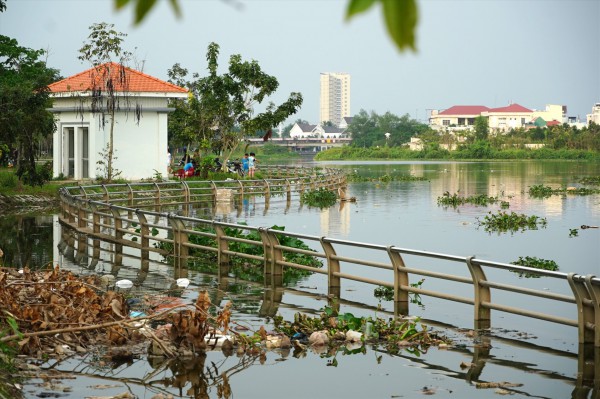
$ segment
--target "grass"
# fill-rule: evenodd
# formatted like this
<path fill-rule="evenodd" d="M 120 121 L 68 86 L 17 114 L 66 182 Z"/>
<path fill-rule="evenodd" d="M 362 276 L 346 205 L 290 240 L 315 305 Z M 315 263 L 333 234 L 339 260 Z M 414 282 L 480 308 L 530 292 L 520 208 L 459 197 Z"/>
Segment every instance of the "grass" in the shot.
<path fill-rule="evenodd" d="M 13 168 L 0 168 L 0 194 L 5 195 L 34 195 L 51 197 L 58 196 L 58 188 L 71 184 L 64 181 L 52 181 L 45 183 L 42 187 L 38 186 L 34 187 L 22 184 L 18 179 Z"/>

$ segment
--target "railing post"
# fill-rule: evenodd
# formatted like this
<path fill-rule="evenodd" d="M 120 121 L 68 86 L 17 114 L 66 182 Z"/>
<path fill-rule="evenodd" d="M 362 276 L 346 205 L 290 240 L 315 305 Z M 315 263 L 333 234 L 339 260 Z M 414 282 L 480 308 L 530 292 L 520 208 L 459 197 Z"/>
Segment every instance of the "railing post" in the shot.
<path fill-rule="evenodd" d="M 98 238 L 101 229 L 100 222 L 100 216 L 98 212 L 98 209 L 96 205 L 88 201 L 92 214 L 92 225 L 93 239 L 92 244 L 93 242 L 92 249 L 93 247 L 92 255 L 93 259 L 98 259 L 100 255 L 100 241 Z"/>
<path fill-rule="evenodd" d="M 291 202 L 291 184 L 288 178 L 285 178 L 286 190 L 286 202 L 289 203 Z"/>
<path fill-rule="evenodd" d="M 475 256 L 466 257 L 466 263 L 471 274 L 474 287 L 474 311 L 475 329 L 480 329 L 489 328 L 491 324 L 490 309 L 484 306 L 484 302 L 490 303 L 491 299 L 490 288 L 481 283 L 486 281 L 486 277 L 484 272 L 480 265 L 477 265 L 472 262 Z"/>
<path fill-rule="evenodd" d="M 123 238 L 124 234 L 122 230 L 123 226 L 121 216 L 119 211 L 111 207 L 110 209 L 112 213 L 113 217 L 114 238 L 115 242 L 115 265 L 121 265 L 122 260 L 123 246 Z"/>
<path fill-rule="evenodd" d="M 591 306 L 594 312 L 594 346 L 600 349 L 600 285 L 594 285 L 592 281 L 595 277 L 594 275 L 587 275 L 585 278 L 585 285 L 589 293 L 591 301 Z"/>
<path fill-rule="evenodd" d="M 271 229 L 260 227 L 258 230 L 263 244 L 264 256 L 264 273 L 265 283 L 267 283 L 267 278 L 271 286 L 278 287 L 282 286 L 283 282 L 283 266 L 277 263 L 283 261 L 283 250 L 275 248 L 279 244 L 279 240 Z"/>
<path fill-rule="evenodd" d="M 591 293 L 595 291 L 589 292 L 584 281 L 584 277 L 570 272 L 567 277 L 570 286 L 575 297 L 578 314 L 578 335 L 579 343 L 583 345 L 594 344 L 594 325 L 595 319 L 593 302 L 595 299 Z"/>
<path fill-rule="evenodd" d="M 140 237 L 141 253 L 140 255 L 143 267 L 149 265 L 149 229 L 146 217 L 139 209 L 135 210 L 140 226 Z"/>
<path fill-rule="evenodd" d="M 321 237 L 320 242 L 326 256 L 328 277 L 328 294 L 330 302 L 336 298 L 341 298 L 341 278 L 337 275 L 340 271 L 340 264 L 338 260 L 334 258 L 336 254 L 335 249 L 331 243 L 326 240 L 326 237 Z M 339 300 L 333 303 L 339 309 Z"/>
<path fill-rule="evenodd" d="M 270 201 L 270 197 L 271 195 L 269 182 L 265 179 L 263 179 L 264 185 L 263 185 L 264 187 L 265 203 L 267 203 Z"/>
<path fill-rule="evenodd" d="M 161 191 L 159 186 L 158 183 L 154 182 L 155 188 L 155 212 L 160 212 L 161 208 Z"/>
<path fill-rule="evenodd" d="M 219 278 L 227 275 L 229 271 L 230 262 L 230 258 L 229 254 L 225 253 L 229 248 L 229 242 L 225 239 L 226 235 L 225 231 L 221 226 L 217 225 L 213 225 L 215 230 L 216 235 L 216 239 L 218 254 L 218 274 Z"/>
<path fill-rule="evenodd" d="M 189 186 L 186 181 L 181 181 L 181 184 L 183 188 L 184 192 L 183 194 L 185 203 L 189 203 L 191 198 L 191 195 Z"/>
<path fill-rule="evenodd" d="M 172 228 L 173 235 L 173 239 L 174 255 L 176 259 L 176 264 L 181 267 L 187 267 L 188 249 L 187 244 L 189 240 L 188 234 L 184 231 L 186 227 L 184 223 L 174 215 L 168 213 L 168 219 L 170 224 Z"/>
<path fill-rule="evenodd" d="M 398 251 L 394 251 L 392 246 L 387 246 L 387 252 L 394 270 L 394 315 L 397 317 L 401 315 L 409 315 L 409 292 L 403 289 L 402 287 L 408 287 L 409 281 L 408 273 L 402 269 L 405 269 L 405 264 L 401 255 Z"/>

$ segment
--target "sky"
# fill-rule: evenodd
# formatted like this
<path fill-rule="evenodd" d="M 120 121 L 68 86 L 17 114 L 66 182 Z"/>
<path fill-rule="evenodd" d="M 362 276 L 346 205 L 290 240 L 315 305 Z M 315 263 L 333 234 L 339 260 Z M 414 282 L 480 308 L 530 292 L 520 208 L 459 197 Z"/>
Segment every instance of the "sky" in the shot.
<path fill-rule="evenodd" d="M 299 112 L 288 119 L 286 124 L 301 118 L 316 125 L 319 118 L 320 74 L 326 72 L 343 72 L 351 74 L 351 114 L 357 114 L 361 110 L 382 114 L 390 112 L 399 116 L 406 114 L 425 123 L 431 109 L 441 110 L 457 105 L 482 105 L 499 108 L 514 102 L 531 109 L 543 110 L 547 104 L 567 105 L 567 115 L 584 119 L 600 101 L 600 0 L 418 0 L 419 21 L 416 33 L 417 51 L 399 52 L 386 33 L 380 4 L 346 22 L 344 14 L 349 0 L 179 0 L 184 15 L 178 20 L 166 0 L 161 0 L 140 26 L 133 26 L 133 8 L 114 11 L 114 0 L 6 0 L 7 9 L 0 16 L 0 34 L 14 38 L 24 47 L 49 50 L 48 65 L 59 70 L 64 78 L 91 67 L 77 58 L 92 24 L 103 22 L 114 24 L 114 29 L 127 34 L 122 48 L 135 52 L 136 65 L 143 66 L 143 72 L 164 80 L 168 79 L 167 72 L 176 62 L 190 71 L 205 75 L 207 66 L 205 56 L 209 43 L 214 42 L 221 46 L 219 64 L 223 73 L 232 54 L 240 54 L 243 60 L 257 60 L 263 71 L 278 78 L 279 89 L 268 99 L 279 105 L 293 92 L 301 92 L 305 101 Z"/>

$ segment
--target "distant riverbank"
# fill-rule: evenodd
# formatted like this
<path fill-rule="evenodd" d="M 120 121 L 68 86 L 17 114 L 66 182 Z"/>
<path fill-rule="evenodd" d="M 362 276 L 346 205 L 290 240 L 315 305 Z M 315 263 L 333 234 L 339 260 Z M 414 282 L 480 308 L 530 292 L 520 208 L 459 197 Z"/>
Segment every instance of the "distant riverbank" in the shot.
<path fill-rule="evenodd" d="M 550 160 L 556 159 L 600 161 L 600 152 L 566 149 L 551 149 L 547 148 L 535 149 L 506 149 L 500 150 L 484 144 L 475 144 L 465 148 L 453 151 L 449 151 L 439 148 L 434 148 L 415 151 L 400 147 L 380 147 L 362 148 L 349 146 L 333 148 L 318 153 L 315 157 L 315 161 L 344 160 L 417 160 L 421 159 L 434 160 L 515 160 L 523 159 Z"/>

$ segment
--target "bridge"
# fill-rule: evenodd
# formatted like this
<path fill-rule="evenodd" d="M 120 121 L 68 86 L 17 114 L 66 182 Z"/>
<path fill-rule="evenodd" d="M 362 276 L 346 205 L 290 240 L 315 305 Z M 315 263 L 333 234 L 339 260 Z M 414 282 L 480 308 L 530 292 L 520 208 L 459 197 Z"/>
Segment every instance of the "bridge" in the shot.
<path fill-rule="evenodd" d="M 272 138 L 265 142 L 262 138 L 251 138 L 246 140 L 252 145 L 257 146 L 263 145 L 267 143 L 290 148 L 291 151 L 298 152 L 316 152 L 323 151 L 330 148 L 346 146 L 352 143 L 352 139 L 347 137 L 343 138 Z"/>

